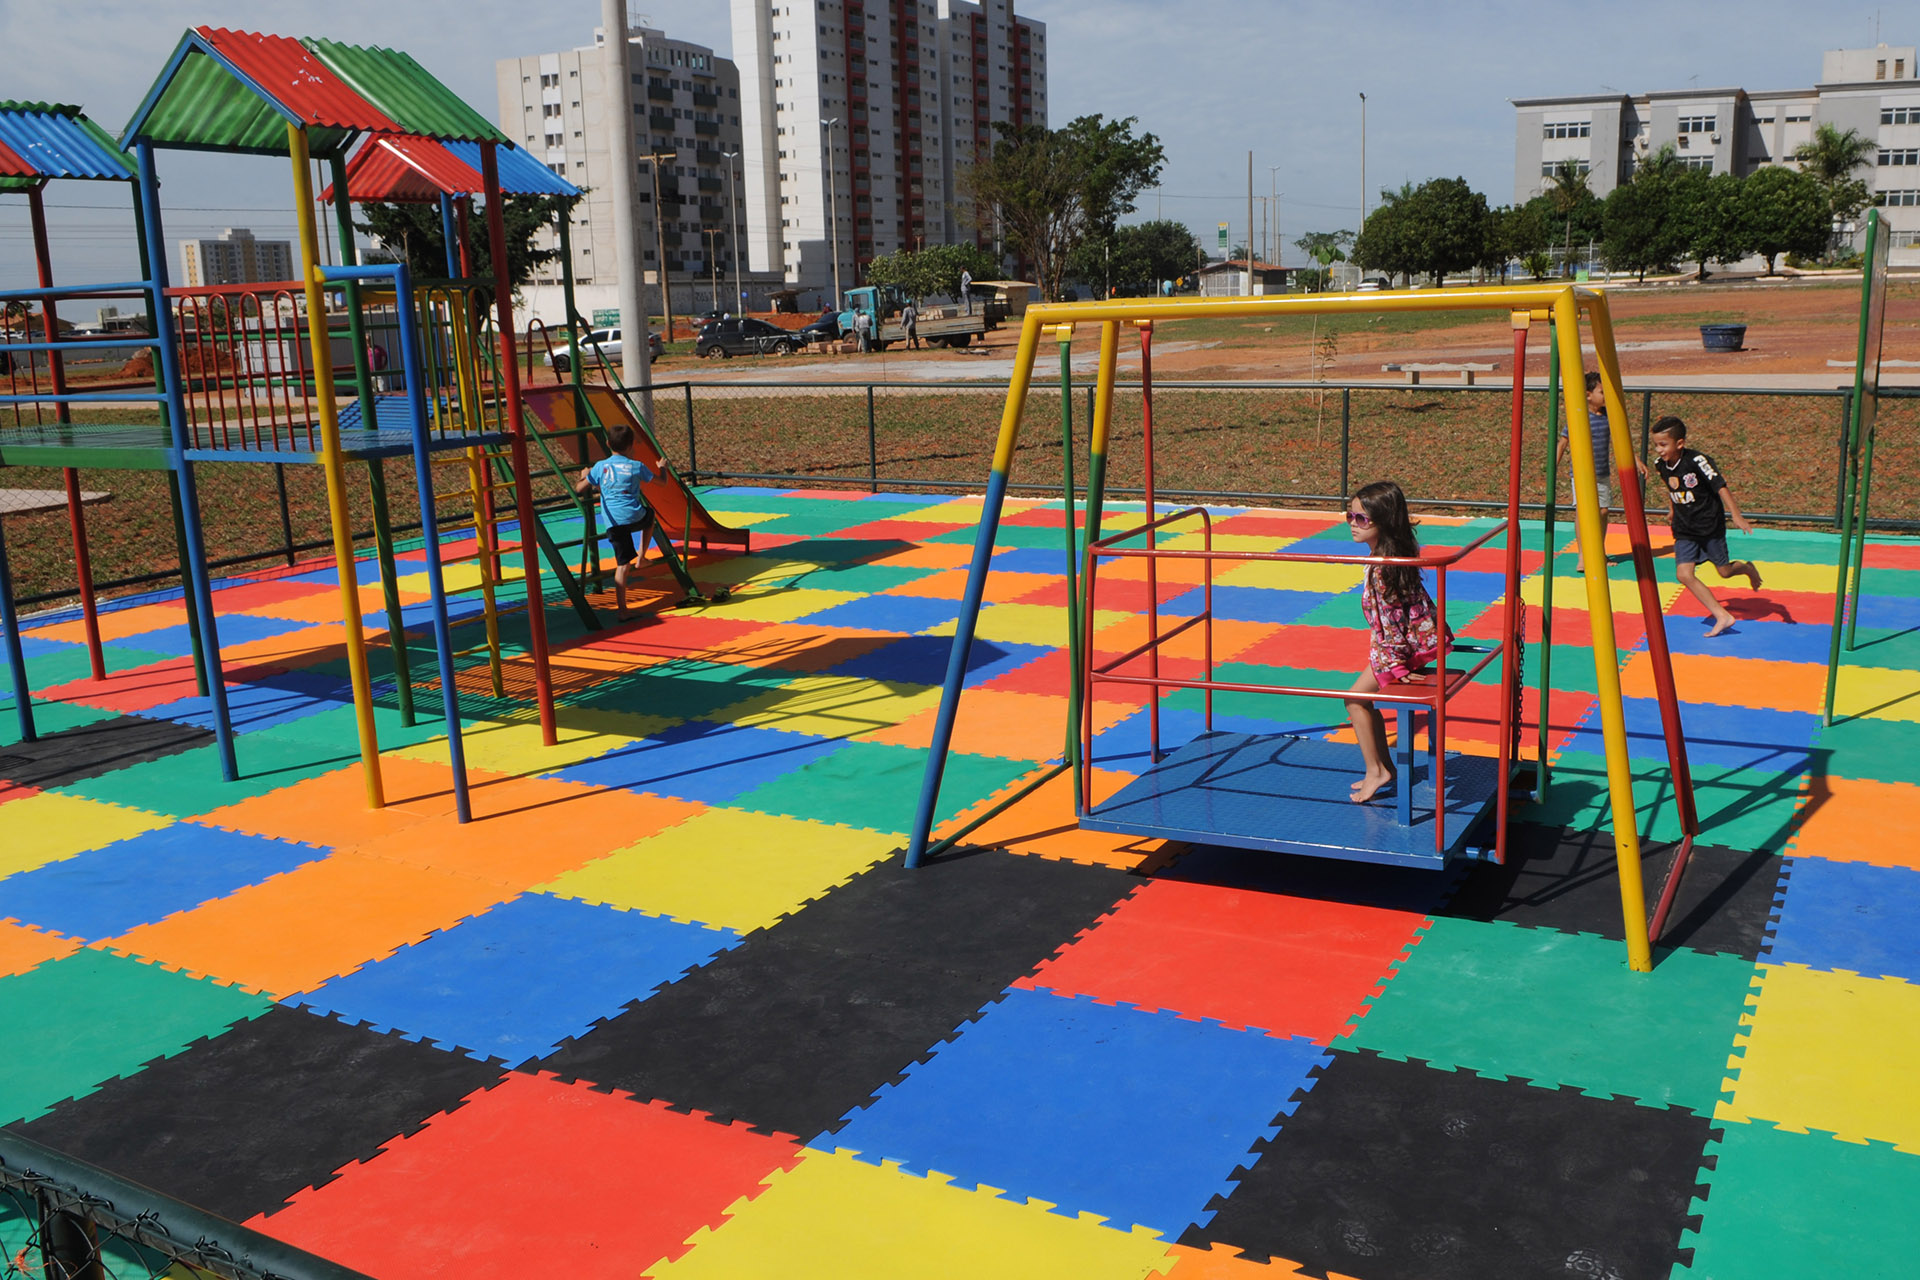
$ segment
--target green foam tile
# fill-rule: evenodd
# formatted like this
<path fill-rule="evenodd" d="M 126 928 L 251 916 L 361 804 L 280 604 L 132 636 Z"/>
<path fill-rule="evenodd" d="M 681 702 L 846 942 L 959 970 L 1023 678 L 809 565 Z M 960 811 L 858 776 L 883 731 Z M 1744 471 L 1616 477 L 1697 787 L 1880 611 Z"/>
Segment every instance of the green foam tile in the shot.
<path fill-rule="evenodd" d="M 1856 648 L 1842 651 L 1842 665 L 1907 670 L 1920 670 L 1920 630 L 1885 628 L 1866 625 L 1873 620 L 1874 610 L 1870 602 L 1861 608 L 1855 627 Z"/>
<path fill-rule="evenodd" d="M 767 667 L 749 667 L 676 659 L 604 681 L 566 699 L 568 706 L 617 711 L 675 719 L 696 719 L 792 682 L 800 673 Z"/>
<path fill-rule="evenodd" d="M 1001 548 L 1033 548 L 1058 550 L 1062 552 L 1062 563 L 1064 567 L 1065 532 L 1061 529 L 1038 526 L 1012 525 L 1002 523 L 996 531 L 995 546 Z M 973 547 L 976 539 L 976 527 L 971 524 L 933 536 L 925 541 Z"/>
<path fill-rule="evenodd" d="M 89 678 L 92 670 L 87 650 L 83 645 L 71 645 L 58 652 L 48 652 L 30 656 L 26 660 L 29 687 L 38 690 Z M 124 671 L 173 660 L 177 656 L 123 645 L 105 644 L 102 648 L 103 661 L 108 672 Z M 6 682 L 4 703 L 11 706 L 11 683 Z"/>
<path fill-rule="evenodd" d="M 1702 842 L 1747 850 L 1782 850 L 1793 831 L 1794 818 L 1803 802 L 1802 773 L 1739 769 L 1692 763 L 1691 769 Z M 1557 756 L 1548 801 L 1525 809 L 1526 820 L 1578 829 L 1612 830 L 1605 757 L 1587 752 L 1569 750 Z M 1683 838 L 1668 769 L 1663 761 L 1636 759 L 1633 792 L 1642 840 L 1659 843 Z"/>
<path fill-rule="evenodd" d="M 35 699 L 32 703 L 32 713 L 36 734 L 43 737 L 116 717 L 119 713 L 74 703 L 42 702 Z M 7 713 L 0 717 L 0 746 L 10 746 L 21 742 L 18 716 L 13 713 L 11 699 L 3 704 L 8 708 Z"/>
<path fill-rule="evenodd" d="M 912 826 L 928 755 L 926 750 L 884 744 L 855 742 L 790 774 L 779 777 L 730 801 L 726 807 L 905 834 Z M 947 758 L 935 821 L 942 821 L 966 809 L 1031 771 L 1033 764 L 952 752 Z"/>
<path fill-rule="evenodd" d="M 240 778 L 232 783 L 222 779 L 216 747 L 210 744 L 154 760 L 142 762 L 53 790 L 183 818 L 209 812 L 342 767 L 358 759 L 358 751 L 306 732 L 310 716 L 290 726 L 248 734 L 234 742 Z"/>
<path fill-rule="evenodd" d="M 1720 1096 L 1726 1065 L 1745 1007 L 1754 965 L 1735 957 L 1680 950 L 1662 953 L 1649 975 L 1628 971 L 1624 944 L 1609 938 L 1437 917 L 1356 1026 L 1336 1044 L 1492 1076 L 1519 1077 L 1548 1087 L 1571 1084 L 1592 1095 L 1618 1094 L 1654 1105 L 1677 1104 L 1708 1115 Z"/>
<path fill-rule="evenodd" d="M 24 1037 L 0 1074 L 0 1125 L 32 1120 L 65 1098 L 84 1096 L 114 1077 L 133 1074 L 153 1058 L 177 1054 L 198 1038 L 216 1036 L 238 1022 L 260 1015 L 273 1005 L 271 999 L 93 949 L 86 949 L 0 981 L 0 1023 Z"/>
<path fill-rule="evenodd" d="M 1216 692 L 1213 697 L 1215 715 L 1246 717 L 1293 723 L 1345 725 L 1349 717 L 1342 700 L 1291 695 Z M 1213 678 L 1223 682 L 1350 690 L 1357 672 L 1332 671 L 1251 663 L 1230 662 L 1215 665 Z M 1204 711 L 1205 695 L 1201 690 L 1179 689 L 1171 692 L 1163 699 L 1165 706 L 1197 713 Z"/>

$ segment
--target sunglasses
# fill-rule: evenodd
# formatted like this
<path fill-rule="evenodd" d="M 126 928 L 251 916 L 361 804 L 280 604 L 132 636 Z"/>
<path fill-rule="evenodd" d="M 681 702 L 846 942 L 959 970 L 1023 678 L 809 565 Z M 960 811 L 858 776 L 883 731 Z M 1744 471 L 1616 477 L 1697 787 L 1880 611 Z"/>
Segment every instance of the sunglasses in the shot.
<path fill-rule="evenodd" d="M 1348 512 L 1345 518 L 1350 525 L 1361 527 L 1367 527 L 1373 523 L 1371 517 L 1363 513 Z"/>

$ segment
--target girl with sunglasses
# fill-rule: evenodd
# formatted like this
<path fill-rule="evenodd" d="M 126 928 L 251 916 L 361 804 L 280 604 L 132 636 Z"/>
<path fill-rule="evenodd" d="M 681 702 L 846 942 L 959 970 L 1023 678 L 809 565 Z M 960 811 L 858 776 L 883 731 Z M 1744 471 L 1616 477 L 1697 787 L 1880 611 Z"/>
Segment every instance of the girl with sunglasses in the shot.
<path fill-rule="evenodd" d="M 1444 626 L 1416 566 L 1368 565 L 1360 602 L 1370 629 L 1369 667 L 1360 673 L 1352 688 L 1355 693 L 1374 693 L 1428 665 L 1439 653 Z M 1411 559 L 1421 554 L 1405 495 L 1394 481 L 1378 481 L 1361 488 L 1348 502 L 1347 519 L 1353 540 L 1365 545 L 1367 556 Z M 1365 775 L 1350 788 L 1353 802 L 1365 802 L 1396 779 L 1382 714 L 1372 701 L 1349 700 L 1346 704 L 1366 767 Z"/>

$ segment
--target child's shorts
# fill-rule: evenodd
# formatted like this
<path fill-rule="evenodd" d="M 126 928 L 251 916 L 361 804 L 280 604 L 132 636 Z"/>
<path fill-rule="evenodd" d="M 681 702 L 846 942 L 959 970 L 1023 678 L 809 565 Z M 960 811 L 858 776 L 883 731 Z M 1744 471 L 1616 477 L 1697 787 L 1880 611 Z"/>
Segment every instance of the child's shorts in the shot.
<path fill-rule="evenodd" d="M 645 541 L 654 521 L 654 514 L 650 511 L 641 521 L 610 526 L 606 531 L 615 553 L 617 563 L 623 565 L 633 562 L 639 556 L 634 536 L 637 532 L 640 537 L 640 549 L 644 549 Z"/>
<path fill-rule="evenodd" d="M 1679 564 L 1693 564 L 1708 562 L 1722 569 L 1730 563 L 1728 545 L 1724 534 L 1710 538 L 1700 539 L 1674 534 L 1675 561 Z"/>

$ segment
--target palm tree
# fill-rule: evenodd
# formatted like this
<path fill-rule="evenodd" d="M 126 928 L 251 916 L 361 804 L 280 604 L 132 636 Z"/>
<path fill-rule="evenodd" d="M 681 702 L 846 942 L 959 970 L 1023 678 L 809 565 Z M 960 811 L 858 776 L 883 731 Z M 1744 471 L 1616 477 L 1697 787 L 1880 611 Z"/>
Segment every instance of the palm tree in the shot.
<path fill-rule="evenodd" d="M 1556 164 L 1545 192 L 1550 198 L 1556 211 L 1566 218 L 1566 233 L 1563 254 L 1563 266 L 1570 264 L 1571 240 L 1571 212 L 1589 195 L 1588 176 L 1573 160 L 1567 159 Z"/>
<path fill-rule="evenodd" d="M 1840 130 L 1829 122 L 1817 127 L 1811 140 L 1795 149 L 1791 157 L 1803 171 L 1812 175 L 1825 192 L 1835 229 L 1857 216 L 1872 199 L 1867 183 L 1853 176 L 1856 170 L 1866 167 L 1878 151 L 1878 141 L 1853 129 Z"/>

